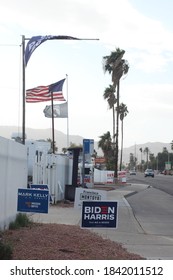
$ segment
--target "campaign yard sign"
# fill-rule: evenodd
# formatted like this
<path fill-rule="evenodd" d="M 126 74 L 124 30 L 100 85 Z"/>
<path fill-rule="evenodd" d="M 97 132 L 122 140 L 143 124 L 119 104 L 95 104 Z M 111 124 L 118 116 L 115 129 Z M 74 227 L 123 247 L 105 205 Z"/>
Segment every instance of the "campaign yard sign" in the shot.
<path fill-rule="evenodd" d="M 49 192 L 48 190 L 34 189 L 18 189 L 18 194 L 17 211 L 21 212 L 25 212 L 44 213 L 48 213 L 49 196 Z"/>
<path fill-rule="evenodd" d="M 29 186 L 33 189 L 48 189 L 48 185 L 46 184 L 32 184 Z"/>
<path fill-rule="evenodd" d="M 107 200 L 107 191 L 94 189 L 76 188 L 75 193 L 75 197 L 74 208 L 79 209 L 83 208 L 82 207 L 82 202 L 87 200 L 92 201 L 103 201 Z"/>
<path fill-rule="evenodd" d="M 32 189 L 40 189 L 47 190 L 45 189 L 49 190 L 48 185 L 46 184 L 31 184 L 30 187 Z M 51 196 L 49 193 L 49 198 L 51 204 L 52 202 L 53 201 Z"/>
<path fill-rule="evenodd" d="M 84 228 L 117 228 L 117 213 L 118 203 L 115 201 L 83 201 L 82 210 L 82 214 L 81 227 Z"/>

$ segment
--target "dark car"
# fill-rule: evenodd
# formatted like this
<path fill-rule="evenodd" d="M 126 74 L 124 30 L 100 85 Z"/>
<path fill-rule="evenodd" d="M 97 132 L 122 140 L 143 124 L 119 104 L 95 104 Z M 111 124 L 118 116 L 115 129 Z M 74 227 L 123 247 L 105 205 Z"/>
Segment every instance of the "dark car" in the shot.
<path fill-rule="evenodd" d="M 151 169 L 146 169 L 144 175 L 146 177 L 154 177 L 154 171 Z"/>

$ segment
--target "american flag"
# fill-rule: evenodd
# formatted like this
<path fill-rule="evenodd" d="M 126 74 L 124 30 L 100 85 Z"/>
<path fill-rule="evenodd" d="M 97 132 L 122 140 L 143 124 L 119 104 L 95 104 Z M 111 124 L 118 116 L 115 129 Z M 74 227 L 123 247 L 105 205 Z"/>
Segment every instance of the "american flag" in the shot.
<path fill-rule="evenodd" d="M 62 89 L 65 79 L 63 79 L 53 84 L 46 86 L 38 86 L 38 87 L 26 90 L 26 102 L 31 103 L 35 103 L 39 102 L 50 101 L 52 98 L 53 96 L 53 100 L 60 101 L 66 101 L 63 95 Z"/>

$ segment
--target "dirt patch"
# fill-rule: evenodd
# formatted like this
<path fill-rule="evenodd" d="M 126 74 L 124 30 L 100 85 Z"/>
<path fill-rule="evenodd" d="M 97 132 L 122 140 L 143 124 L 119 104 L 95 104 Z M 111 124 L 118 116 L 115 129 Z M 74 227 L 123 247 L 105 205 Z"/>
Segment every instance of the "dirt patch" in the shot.
<path fill-rule="evenodd" d="M 124 248 L 119 244 L 108 239 L 104 239 L 98 235 L 86 229 L 82 229 L 78 226 L 65 225 L 55 224 L 35 224 L 35 223 L 31 226 L 26 228 L 22 228 L 17 230 L 8 230 L 3 233 L 3 241 L 9 243 L 13 248 L 13 260 L 128 260 L 136 260 L 145 259 L 140 256 L 136 254 L 130 253 Z"/>

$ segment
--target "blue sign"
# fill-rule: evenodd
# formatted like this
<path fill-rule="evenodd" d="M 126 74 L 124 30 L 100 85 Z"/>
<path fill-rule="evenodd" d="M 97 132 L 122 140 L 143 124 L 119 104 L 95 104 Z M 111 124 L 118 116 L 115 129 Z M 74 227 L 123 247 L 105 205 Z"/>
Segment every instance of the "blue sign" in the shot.
<path fill-rule="evenodd" d="M 83 201 L 82 210 L 82 220 L 81 227 L 90 228 L 116 228 L 117 226 L 117 205 L 118 203 L 114 201 Z"/>
<path fill-rule="evenodd" d="M 85 154 L 93 154 L 94 150 L 94 140 L 92 139 L 83 139 L 83 149 Z"/>
<path fill-rule="evenodd" d="M 49 192 L 48 190 L 30 189 L 18 189 L 18 196 L 17 211 L 24 212 L 46 213 L 48 213 L 49 196 Z"/>
<path fill-rule="evenodd" d="M 31 184 L 30 186 L 33 190 L 33 188 L 38 189 L 48 189 L 48 185 L 44 184 Z"/>
<path fill-rule="evenodd" d="M 48 191 L 48 185 L 44 184 L 31 184 L 30 187 L 32 189 L 47 189 Z M 52 198 L 50 194 L 49 196 L 50 200 L 50 202 L 52 202 Z"/>
<path fill-rule="evenodd" d="M 90 139 L 83 139 L 83 146 L 84 152 L 85 154 L 89 154 L 90 152 Z"/>

